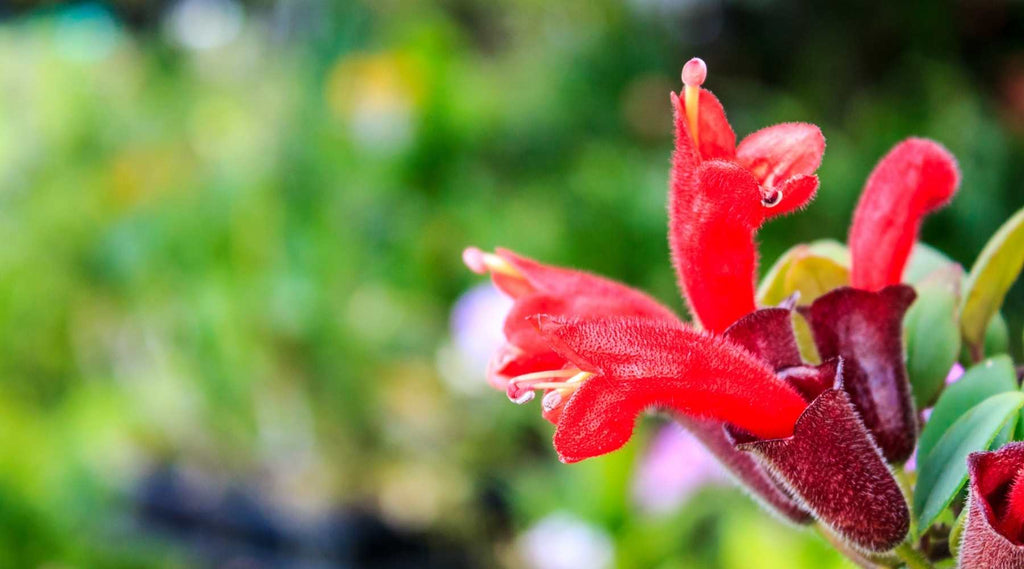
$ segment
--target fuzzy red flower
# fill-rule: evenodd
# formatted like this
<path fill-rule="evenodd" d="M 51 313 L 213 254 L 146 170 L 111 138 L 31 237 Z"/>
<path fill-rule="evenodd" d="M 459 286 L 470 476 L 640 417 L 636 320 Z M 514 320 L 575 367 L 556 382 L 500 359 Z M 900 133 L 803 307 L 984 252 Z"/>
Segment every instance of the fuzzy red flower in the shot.
<path fill-rule="evenodd" d="M 717 98 L 700 87 L 706 75 L 705 63 L 695 58 L 683 68 L 684 96 L 671 95 L 675 110 L 676 148 L 673 158 L 669 193 L 670 241 L 673 261 L 680 284 L 695 320 L 712 332 L 722 332 L 738 318 L 756 309 L 754 286 L 757 260 L 754 235 L 765 219 L 794 211 L 809 202 L 818 188 L 818 178 L 814 174 L 821 162 L 825 141 L 817 126 L 805 123 L 785 123 L 760 130 L 748 136 L 736 146 L 734 133 Z"/>
<path fill-rule="evenodd" d="M 1018 442 L 1005 445 L 997 451 L 972 453 L 968 459 L 970 477 L 968 515 L 960 547 L 960 566 L 974 568 L 1007 568 L 1024 566 L 1024 443 Z"/>
<path fill-rule="evenodd" d="M 949 202 L 960 183 L 960 174 L 955 158 L 940 144 L 926 139 L 910 138 L 895 146 L 878 164 L 869 177 L 856 209 L 848 240 L 851 254 L 851 286 L 873 291 L 901 282 L 904 269 L 924 216 Z"/>
<path fill-rule="evenodd" d="M 464 262 L 477 273 L 490 272 L 495 285 L 515 301 L 504 323 L 505 344 L 494 355 L 488 367 L 488 379 L 493 386 L 506 391 L 511 400 L 522 404 L 533 398 L 535 389 L 545 390 L 545 417 L 555 423 L 563 403 L 563 392 L 552 388 L 574 378 L 580 370 L 562 369 L 566 362 L 543 339 L 530 318 L 538 314 L 572 317 L 635 317 L 671 322 L 679 321 L 674 313 L 644 293 L 614 281 L 584 272 L 546 265 L 504 249 L 498 249 L 493 255 L 474 248 L 464 251 Z"/>

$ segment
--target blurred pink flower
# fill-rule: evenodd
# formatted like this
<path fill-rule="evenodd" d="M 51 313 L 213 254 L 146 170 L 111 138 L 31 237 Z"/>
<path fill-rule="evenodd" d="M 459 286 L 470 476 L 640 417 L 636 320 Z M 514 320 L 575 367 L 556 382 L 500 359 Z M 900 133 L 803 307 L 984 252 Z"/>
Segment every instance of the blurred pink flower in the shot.
<path fill-rule="evenodd" d="M 450 317 L 450 329 L 454 345 L 461 358 L 476 369 L 486 368 L 492 354 L 504 343 L 503 322 L 512 305 L 512 300 L 499 292 L 492 284 L 487 283 L 473 287 L 459 297 L 452 309 Z"/>
<path fill-rule="evenodd" d="M 965 373 L 965 369 L 959 362 L 955 362 L 949 372 L 945 381 L 946 385 L 952 384 L 959 380 Z M 907 472 L 916 470 L 916 462 L 917 448 L 914 453 L 904 465 L 904 468 Z M 932 408 L 921 410 L 921 414 L 924 420 L 927 421 L 932 413 Z"/>
<path fill-rule="evenodd" d="M 720 483 L 727 479 L 725 472 L 718 462 L 694 436 L 673 422 L 662 427 L 654 437 L 640 463 L 633 481 L 632 493 L 634 501 L 641 510 L 650 514 L 667 514 L 677 509 L 698 489 L 710 483 Z"/>

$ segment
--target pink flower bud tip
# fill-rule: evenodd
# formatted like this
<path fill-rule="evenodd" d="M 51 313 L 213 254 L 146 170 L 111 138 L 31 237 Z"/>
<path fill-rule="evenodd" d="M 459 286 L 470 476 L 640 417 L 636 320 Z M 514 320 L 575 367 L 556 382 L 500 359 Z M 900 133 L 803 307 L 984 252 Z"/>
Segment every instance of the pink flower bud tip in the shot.
<path fill-rule="evenodd" d="M 691 87 L 699 87 L 704 83 L 707 73 L 707 67 L 704 61 L 699 58 L 693 58 L 684 65 L 682 72 L 682 80 L 685 85 Z"/>
<path fill-rule="evenodd" d="M 462 254 L 462 258 L 465 265 L 473 272 L 477 274 L 484 274 L 487 272 L 487 268 L 483 251 L 476 247 L 467 247 Z"/>

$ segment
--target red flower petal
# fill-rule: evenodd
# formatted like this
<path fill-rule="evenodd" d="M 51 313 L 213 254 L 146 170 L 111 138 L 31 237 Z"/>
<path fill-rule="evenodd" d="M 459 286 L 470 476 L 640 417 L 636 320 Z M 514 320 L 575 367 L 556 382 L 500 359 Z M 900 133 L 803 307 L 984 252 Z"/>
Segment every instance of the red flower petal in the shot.
<path fill-rule="evenodd" d="M 700 156 L 704 160 L 713 160 L 717 159 L 730 160 L 736 156 L 736 136 L 726 117 L 724 109 L 718 99 L 709 91 L 701 88 L 700 95 L 698 123 Z"/>
<path fill-rule="evenodd" d="M 763 220 L 762 196 L 757 181 L 745 170 L 735 164 L 718 161 L 705 162 L 698 168 L 695 177 L 685 171 L 686 152 L 677 149 L 669 196 L 670 231 L 669 238 L 673 261 L 680 283 L 695 319 L 708 330 L 720 333 L 739 318 L 755 309 L 754 284 L 756 265 L 755 232 Z"/>
<path fill-rule="evenodd" d="M 767 188 L 777 188 L 785 181 L 796 176 L 813 174 L 820 166 L 825 147 L 825 140 L 818 126 L 806 123 L 783 123 L 758 130 L 743 139 L 736 151 L 736 157 L 739 164 L 748 169 L 761 184 Z"/>
<path fill-rule="evenodd" d="M 996 451 L 972 453 L 967 460 L 970 474 L 968 515 L 961 541 L 959 566 L 966 568 L 1009 568 L 1024 567 L 1024 545 L 1020 545 L 1019 536 L 1006 536 L 1000 516 L 1005 516 L 1007 512 L 1006 495 L 1024 464 L 1024 443 L 1017 442 L 1008 444 Z"/>
<path fill-rule="evenodd" d="M 737 321 L 724 332 L 724 336 L 743 347 L 766 362 L 776 371 L 803 364 L 792 324 L 792 311 L 782 308 L 766 308 L 752 312 Z"/>
<path fill-rule="evenodd" d="M 675 321 L 679 318 L 671 310 L 641 291 L 609 279 L 585 272 L 542 264 L 506 249 L 498 248 L 495 253 L 515 268 L 529 284 L 530 290 L 542 293 L 547 297 L 565 303 L 565 314 L 571 312 L 577 316 L 605 315 L 634 316 Z M 559 314 L 564 313 L 556 311 L 548 314 Z"/>
<path fill-rule="evenodd" d="M 903 356 L 902 339 L 902 322 L 905 312 L 916 296 L 912 288 L 895 284 L 876 293 L 844 286 L 819 298 L 804 312 L 812 329 L 818 350 L 823 359 L 842 357 L 844 361 L 844 386 L 878 444 L 890 462 L 900 463 L 906 460 L 913 451 L 917 435 L 917 420 Z"/>
<path fill-rule="evenodd" d="M 911 138 L 895 146 L 878 164 L 870 175 L 857 207 L 849 235 L 849 244 L 852 261 L 851 286 L 877 291 L 887 285 L 900 283 L 905 265 L 923 218 L 926 214 L 948 203 L 959 185 L 960 175 L 956 160 L 944 147 L 930 140 Z"/>
<path fill-rule="evenodd" d="M 596 374 L 577 389 L 562 412 L 554 438 L 555 447 L 564 462 L 574 462 L 616 450 L 631 437 L 636 416 L 650 406 L 662 406 L 689 417 L 722 420 L 765 437 L 788 436 L 795 420 L 807 405 L 795 391 L 777 378 L 765 364 L 726 340 L 693 330 L 682 325 L 638 319 L 578 320 L 555 320 L 540 317 L 539 327 L 554 349 L 578 368 Z"/>
<path fill-rule="evenodd" d="M 765 209 L 766 218 L 776 217 L 787 214 L 804 207 L 814 198 L 819 185 L 819 178 L 815 175 L 800 175 L 787 179 L 774 189 L 782 194 L 781 201 L 776 205 Z"/>
<path fill-rule="evenodd" d="M 784 439 L 751 441 L 738 432 L 738 448 L 754 453 L 777 479 L 819 520 L 834 533 L 863 550 L 880 552 L 890 550 L 901 542 L 909 530 L 909 510 L 901 490 L 842 387 L 826 390 L 810 404 L 797 422 L 792 436 Z"/>

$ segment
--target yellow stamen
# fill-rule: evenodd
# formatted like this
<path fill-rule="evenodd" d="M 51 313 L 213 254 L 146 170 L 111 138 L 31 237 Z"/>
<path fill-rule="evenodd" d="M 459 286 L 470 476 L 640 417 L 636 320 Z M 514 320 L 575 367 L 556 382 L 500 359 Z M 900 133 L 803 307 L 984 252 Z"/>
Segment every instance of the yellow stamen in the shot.
<path fill-rule="evenodd" d="M 567 370 L 553 370 L 528 373 L 513 377 L 510 381 L 513 383 L 522 383 L 542 379 L 572 378 L 579 374 L 579 370 L 573 369 Z"/>
<path fill-rule="evenodd" d="M 571 391 L 579 386 L 575 384 L 581 383 L 594 375 L 592 372 L 578 372 L 564 382 L 540 382 L 531 384 L 530 387 L 534 389 L 556 389 L 566 391 Z M 566 389 L 570 387 L 573 389 Z"/>
<path fill-rule="evenodd" d="M 522 273 L 510 263 L 498 255 L 490 253 L 483 253 L 483 261 L 487 268 L 493 273 L 501 274 L 515 278 L 523 278 Z"/>
<path fill-rule="evenodd" d="M 700 88 L 706 78 L 707 68 L 705 63 L 700 58 L 693 58 L 684 65 L 682 72 L 682 78 L 684 85 L 684 103 L 689 129 L 695 146 L 699 147 L 699 110 Z"/>
<path fill-rule="evenodd" d="M 684 89 L 684 94 L 685 106 L 689 128 L 694 140 L 694 145 L 699 147 L 699 94 L 700 88 L 687 85 Z"/>

